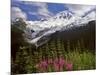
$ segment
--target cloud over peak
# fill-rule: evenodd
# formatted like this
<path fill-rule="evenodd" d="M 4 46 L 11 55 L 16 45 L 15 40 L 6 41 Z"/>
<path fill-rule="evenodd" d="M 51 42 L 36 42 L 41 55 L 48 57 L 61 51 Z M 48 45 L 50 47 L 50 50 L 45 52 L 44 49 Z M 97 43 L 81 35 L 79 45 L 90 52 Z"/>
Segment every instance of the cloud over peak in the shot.
<path fill-rule="evenodd" d="M 37 11 L 33 11 L 29 12 L 29 14 L 34 15 L 39 15 L 39 17 L 49 18 L 49 17 L 53 16 L 53 12 L 52 14 L 48 9 L 48 7 L 47 3 L 43 2 L 35 2 L 25 1 L 24 4 L 35 6 L 37 7 Z"/>
<path fill-rule="evenodd" d="M 22 11 L 19 7 L 12 7 L 11 10 L 11 16 L 12 18 L 11 19 L 12 21 L 16 19 L 17 18 L 21 18 L 25 20 L 27 19 L 27 17 L 26 13 Z"/>
<path fill-rule="evenodd" d="M 75 14 L 82 15 L 86 12 L 96 7 L 93 5 L 86 5 L 74 4 L 65 4 L 65 7 L 71 11 L 73 11 Z"/>

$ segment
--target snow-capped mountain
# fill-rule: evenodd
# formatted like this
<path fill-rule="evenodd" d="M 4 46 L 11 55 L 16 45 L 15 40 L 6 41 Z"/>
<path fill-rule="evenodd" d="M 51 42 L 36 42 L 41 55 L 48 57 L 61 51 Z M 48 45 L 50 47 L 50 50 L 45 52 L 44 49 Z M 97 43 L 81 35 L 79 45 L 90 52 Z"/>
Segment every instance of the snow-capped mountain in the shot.
<path fill-rule="evenodd" d="M 35 44 L 37 47 L 43 44 L 49 40 L 50 38 L 49 36 L 57 31 L 61 31 L 60 32 L 68 29 L 74 27 L 86 25 L 89 21 L 95 20 L 96 15 L 95 14 L 95 9 L 92 9 L 90 10 L 85 13 L 83 14 L 85 15 L 79 16 L 77 14 L 71 13 L 73 12 L 66 10 L 67 11 L 63 11 L 48 19 L 43 21 L 44 20 L 36 21 L 26 21 L 27 27 L 26 25 L 26 30 L 24 31 L 25 33 L 24 35 L 26 39 L 29 43 Z"/>

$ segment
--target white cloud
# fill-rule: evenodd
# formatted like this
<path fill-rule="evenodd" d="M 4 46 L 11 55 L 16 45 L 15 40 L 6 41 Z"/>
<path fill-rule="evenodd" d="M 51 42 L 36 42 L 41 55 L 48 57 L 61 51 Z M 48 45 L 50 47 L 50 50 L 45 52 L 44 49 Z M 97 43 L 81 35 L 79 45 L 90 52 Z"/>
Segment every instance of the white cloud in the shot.
<path fill-rule="evenodd" d="M 52 14 L 48 9 L 48 7 L 47 3 L 43 2 L 35 2 L 27 1 L 29 2 L 24 2 L 25 4 L 34 5 L 32 6 L 37 6 L 37 11 L 29 12 L 31 15 L 37 15 L 35 14 L 40 15 L 43 17 L 48 18 L 52 16 L 53 16 L 53 12 Z"/>
<path fill-rule="evenodd" d="M 37 15 L 37 13 L 35 12 L 29 11 L 28 13 L 32 15 Z"/>
<path fill-rule="evenodd" d="M 12 21 L 16 19 L 17 18 L 21 18 L 25 20 L 27 19 L 27 17 L 26 13 L 22 11 L 19 7 L 12 7 L 11 10 L 11 19 Z"/>
<path fill-rule="evenodd" d="M 86 5 L 74 4 L 68 4 L 64 6 L 69 9 L 69 10 L 74 12 L 75 13 L 79 15 L 82 15 L 86 12 L 92 9 L 93 8 L 95 8 L 95 6 L 91 5 Z"/>

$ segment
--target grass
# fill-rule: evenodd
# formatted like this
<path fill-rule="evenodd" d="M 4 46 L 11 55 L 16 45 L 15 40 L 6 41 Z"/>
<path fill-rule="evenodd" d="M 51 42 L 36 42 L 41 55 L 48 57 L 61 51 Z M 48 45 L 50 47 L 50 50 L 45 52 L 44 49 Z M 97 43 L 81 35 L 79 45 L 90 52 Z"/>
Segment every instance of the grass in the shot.
<path fill-rule="evenodd" d="M 73 64 L 73 70 L 86 70 L 95 69 L 96 67 L 95 63 L 96 64 L 95 60 L 96 61 L 95 55 L 93 53 L 89 52 L 85 52 L 85 51 L 81 53 L 77 51 L 74 51 L 66 53 L 65 58 L 66 56 L 66 60 L 70 60 Z"/>

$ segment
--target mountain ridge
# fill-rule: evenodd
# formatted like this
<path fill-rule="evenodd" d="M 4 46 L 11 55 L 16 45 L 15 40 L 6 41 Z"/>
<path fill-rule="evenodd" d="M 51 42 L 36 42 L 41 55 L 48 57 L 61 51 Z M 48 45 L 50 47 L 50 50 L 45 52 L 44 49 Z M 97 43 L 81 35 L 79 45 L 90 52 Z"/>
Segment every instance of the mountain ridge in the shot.
<path fill-rule="evenodd" d="M 26 41 L 32 44 L 35 44 L 36 46 L 37 47 L 45 43 L 45 41 L 46 41 L 46 43 L 48 39 L 49 40 L 51 35 L 58 31 L 60 32 L 65 31 L 69 29 L 71 29 L 75 27 L 78 27 L 86 25 L 91 21 L 96 20 L 95 17 L 95 10 L 92 9 L 88 11 L 87 12 L 85 16 L 78 16 L 78 15 L 73 13 L 69 11 L 63 11 L 59 13 L 51 18 L 47 19 L 49 20 L 41 21 L 43 20 L 37 21 L 23 21 L 26 23 L 26 27 L 24 31 L 24 37 Z M 42 42 L 40 45 L 36 43 L 40 40 L 42 39 L 46 40 Z"/>

